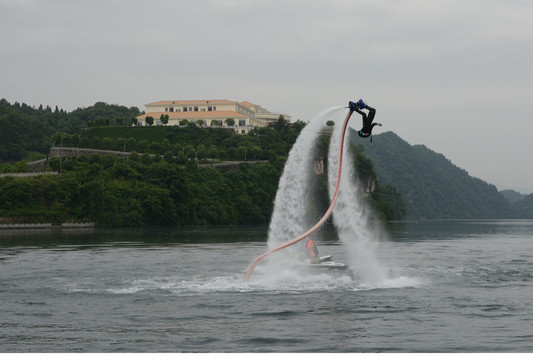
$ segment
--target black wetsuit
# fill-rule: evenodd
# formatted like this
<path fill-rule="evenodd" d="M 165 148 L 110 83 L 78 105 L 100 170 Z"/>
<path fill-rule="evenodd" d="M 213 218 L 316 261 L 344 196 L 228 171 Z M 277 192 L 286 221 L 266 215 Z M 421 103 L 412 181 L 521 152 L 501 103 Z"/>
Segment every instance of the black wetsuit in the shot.
<path fill-rule="evenodd" d="M 358 131 L 358 135 L 361 137 L 368 137 L 371 135 L 373 127 L 379 124 L 371 122 L 373 121 L 376 111 L 375 109 L 367 105 L 366 107 L 369 111 L 368 115 L 364 112 L 359 109 L 356 108 L 355 111 L 362 115 L 363 119 L 363 125 L 362 130 Z"/>

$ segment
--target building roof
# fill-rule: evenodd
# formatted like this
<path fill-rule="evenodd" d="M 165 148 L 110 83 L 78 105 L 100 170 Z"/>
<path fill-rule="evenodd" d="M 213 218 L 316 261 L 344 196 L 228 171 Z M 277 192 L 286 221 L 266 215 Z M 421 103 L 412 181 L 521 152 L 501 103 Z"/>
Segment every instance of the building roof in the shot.
<path fill-rule="evenodd" d="M 248 118 L 250 117 L 233 111 L 192 111 L 190 112 L 150 112 L 136 117 L 137 119 L 144 120 L 148 116 L 153 117 L 155 121 L 159 120 L 162 114 L 169 115 L 169 119 L 213 119 L 218 118 L 222 119 L 231 118 Z"/>
<path fill-rule="evenodd" d="M 246 107 L 253 106 L 254 106 L 256 105 L 252 103 L 247 101 L 243 101 L 245 102 L 241 102 L 240 104 Z"/>
<path fill-rule="evenodd" d="M 155 105 L 203 105 L 212 104 L 216 105 L 223 104 L 235 104 L 239 102 L 224 100 L 176 100 L 174 101 L 170 100 L 168 101 L 159 101 L 147 104 L 144 106 Z"/>

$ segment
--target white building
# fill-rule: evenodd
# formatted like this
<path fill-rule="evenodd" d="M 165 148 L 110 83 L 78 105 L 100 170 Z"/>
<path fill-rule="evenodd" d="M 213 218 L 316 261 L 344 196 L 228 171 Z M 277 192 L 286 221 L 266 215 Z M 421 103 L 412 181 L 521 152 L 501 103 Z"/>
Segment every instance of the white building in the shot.
<path fill-rule="evenodd" d="M 281 114 L 277 113 L 272 113 L 258 105 L 253 104 L 249 102 L 240 102 L 225 100 L 182 100 L 178 101 L 162 101 L 146 104 L 146 113 L 137 117 L 137 126 L 146 126 L 146 117 L 151 116 L 154 120 L 154 124 L 159 125 L 163 125 L 160 119 L 162 115 L 168 115 L 168 122 L 165 126 L 178 126 L 185 120 L 196 123 L 197 125 L 211 127 L 227 127 L 232 128 L 237 132 L 241 134 L 245 134 L 255 127 L 265 127 L 277 122 Z M 227 119 L 234 119 L 234 125 L 228 125 Z M 290 121 L 290 116 L 282 115 L 286 121 Z"/>

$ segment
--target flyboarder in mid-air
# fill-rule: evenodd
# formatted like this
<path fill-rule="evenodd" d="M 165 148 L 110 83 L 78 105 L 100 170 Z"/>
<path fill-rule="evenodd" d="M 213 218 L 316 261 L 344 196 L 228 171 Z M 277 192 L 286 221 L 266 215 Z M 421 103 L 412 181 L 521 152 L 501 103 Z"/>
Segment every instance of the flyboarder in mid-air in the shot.
<path fill-rule="evenodd" d="M 365 138 L 371 136 L 373 127 L 377 125 L 378 127 L 383 125 L 380 123 L 372 123 L 376 112 L 376 110 L 364 103 L 365 102 L 361 99 L 356 102 L 349 102 L 349 107 L 351 111 L 354 111 L 362 115 L 363 121 L 363 127 L 358 133 L 359 136 Z M 368 109 L 369 111 L 368 115 L 362 111 L 362 109 Z"/>

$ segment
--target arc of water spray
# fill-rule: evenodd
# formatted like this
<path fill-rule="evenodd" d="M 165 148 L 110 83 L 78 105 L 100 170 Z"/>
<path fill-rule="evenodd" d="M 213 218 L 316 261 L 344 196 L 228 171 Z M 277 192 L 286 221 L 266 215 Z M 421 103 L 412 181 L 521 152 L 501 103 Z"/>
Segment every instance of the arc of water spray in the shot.
<path fill-rule="evenodd" d="M 339 153 L 339 160 L 337 176 L 337 182 L 333 198 L 327 210 L 320 220 L 312 227 L 304 233 L 288 242 L 277 247 L 259 256 L 251 265 L 244 278 L 244 282 L 248 281 L 255 267 L 264 259 L 270 255 L 278 251 L 288 247 L 306 238 L 318 229 L 327 219 L 330 215 L 334 207 L 337 200 L 340 184 L 342 169 L 342 163 L 345 135 L 348 123 L 353 111 L 349 110 L 344 122 L 341 135 L 341 139 Z"/>

